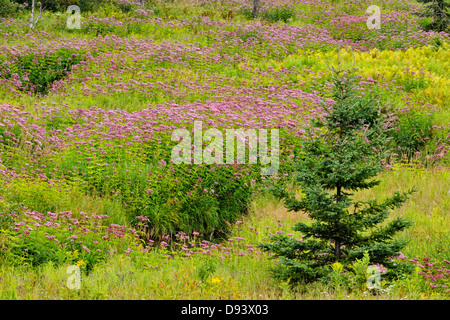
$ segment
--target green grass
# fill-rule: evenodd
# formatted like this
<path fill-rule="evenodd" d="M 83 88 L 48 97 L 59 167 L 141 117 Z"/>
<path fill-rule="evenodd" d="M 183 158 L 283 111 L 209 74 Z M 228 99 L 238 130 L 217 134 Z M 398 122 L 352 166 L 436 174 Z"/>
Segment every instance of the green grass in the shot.
<path fill-rule="evenodd" d="M 83 279 L 80 291 L 67 288 L 67 265 L 44 264 L 34 267 L 28 265 L 12 266 L 0 261 L 0 299 L 245 299 L 449 299 L 450 295 L 439 293 L 431 288 L 420 275 L 411 275 L 384 285 L 382 290 L 374 294 L 367 291 L 344 288 L 339 291 L 330 284 L 315 283 L 308 286 L 292 286 L 288 283 L 281 283 L 272 278 L 271 269 L 276 263 L 265 253 L 239 256 L 239 252 L 246 250 L 241 246 L 231 255 L 215 253 L 211 255 L 198 253 L 189 258 L 183 257 L 179 251 L 155 250 L 146 253 L 135 250 L 130 254 L 117 254 L 97 264 L 88 273 L 83 269 L 83 261 L 78 261 L 83 271 Z M 355 200 L 380 199 L 399 191 L 405 191 L 416 185 L 418 190 L 404 206 L 394 212 L 391 217 L 403 216 L 414 221 L 414 226 L 399 234 L 409 242 L 403 253 L 410 259 L 429 257 L 437 263 L 450 259 L 450 171 L 433 167 L 426 169 L 412 168 L 396 164 L 394 168 L 380 174 L 381 184 L 373 189 L 356 193 Z M 127 224 L 127 210 L 120 199 L 70 183 L 60 190 L 50 190 L 41 182 L 35 183 L 17 178 L 14 183 L 1 185 L 0 210 L 9 209 L 10 202 L 38 211 L 62 211 L 85 212 L 108 215 L 108 223 Z M 76 94 L 65 96 L 51 93 L 43 97 L 25 95 L 13 96 L 0 86 L 0 104 L 20 105 L 37 117 L 36 104 L 65 104 L 60 119 L 48 123 L 48 128 L 70 125 L 64 121 L 65 112 L 76 108 L 87 109 L 94 106 L 107 110 L 120 109 L 130 112 L 143 110 L 149 106 L 173 100 L 177 103 L 211 99 L 209 91 L 203 94 L 187 90 L 181 99 L 159 91 L 149 98 L 137 92 L 90 96 L 83 95 L 77 77 L 82 78 L 84 73 L 78 72 L 71 75 L 75 80 L 70 89 Z M 280 230 L 289 234 L 297 221 L 310 221 L 306 214 L 288 212 L 280 202 L 266 194 L 256 194 L 249 205 L 249 213 L 242 218 L 243 224 L 234 225 L 225 239 L 216 239 L 219 243 L 233 247 L 226 238 L 243 237 L 247 246 L 267 241 L 269 234 Z M 165 62 L 165 67 L 180 70 L 159 76 L 157 80 L 188 79 L 200 84 L 208 83 L 213 88 L 221 83 L 209 83 L 207 77 L 212 74 L 234 80 L 233 85 L 245 80 L 258 80 L 253 86 L 281 85 L 292 76 L 269 74 L 262 76 L 235 64 L 230 66 L 221 62 L 211 65 L 194 65 L 191 69 Z M 208 30 L 207 26 L 176 28 L 164 28 L 154 22 L 136 26 L 130 24 L 126 30 L 114 29 L 118 34 L 143 39 L 152 38 L 157 45 L 167 41 L 186 43 L 198 42 L 202 46 L 210 46 L 213 42 L 209 36 L 198 32 Z M 172 19 L 187 19 L 204 15 L 222 21 L 247 22 L 244 13 L 235 13 L 228 20 L 221 16 L 226 10 L 217 12 L 206 8 L 177 3 L 159 3 L 154 8 L 157 16 Z M 261 59 L 252 52 L 226 52 L 231 55 L 237 53 L 245 56 L 252 67 L 266 70 L 270 67 L 276 69 L 281 66 L 300 69 L 311 67 L 318 72 L 326 70 L 326 60 L 292 55 L 274 59 Z M 97 34 L 88 30 L 72 31 L 55 27 L 58 15 L 46 13 L 38 28 L 51 36 L 73 39 L 95 38 Z M 301 26 L 312 24 L 321 27 L 327 22 L 315 23 L 323 15 L 314 13 L 313 6 L 304 4 L 297 7 L 297 12 L 308 19 L 295 19 L 286 25 Z M 392 91 L 391 87 L 381 88 L 383 103 L 401 108 L 405 106 L 404 92 Z M 447 101 L 442 101 L 442 107 L 433 113 L 434 125 L 448 125 L 450 117 Z M 429 58 L 424 67 L 442 77 L 448 77 L 448 70 L 439 66 L 439 61 Z M 10 161 L 19 169 L 28 160 L 29 154 L 16 152 Z M 414 104 L 420 99 L 423 88 L 417 83 L 417 88 L 411 88 Z M 68 168 L 77 165 L 77 157 L 57 160 Z M 8 41 L 7 46 L 22 44 L 33 45 L 33 40 Z M 99 80 L 88 81 L 88 86 L 103 80 L 107 83 L 115 83 L 107 74 Z M 132 72 L 124 71 L 121 75 L 125 81 L 136 77 Z M 0 249 L 8 243 L 5 234 L 0 232 Z M 130 172 L 134 179 L 143 181 L 145 174 Z M 143 71 L 151 73 L 160 65 L 150 64 Z M 102 66 L 90 66 L 87 71 L 98 71 Z M 309 92 L 310 80 L 306 85 L 297 87 Z M 322 82 L 318 81 L 314 89 L 321 90 Z M 330 0 L 334 4 L 342 4 L 343 0 Z M 113 52 L 120 53 L 120 48 L 111 48 Z M 253 34 L 239 35 L 245 39 Z M 441 165 L 449 164 L 448 157 Z M 405 62 L 393 61 L 397 66 Z M 27 22 L 27 15 L 20 18 Z"/>
<path fill-rule="evenodd" d="M 186 260 L 174 253 L 171 260 L 158 252 L 145 254 L 138 253 L 128 256 L 116 256 L 102 263 L 96 265 L 89 275 L 83 274 L 81 290 L 68 290 L 67 282 L 66 266 L 55 266 L 48 264 L 35 268 L 25 266 L 13 267 L 0 266 L 0 297 L 4 299 L 220 299 L 402 299 L 441 299 L 447 297 L 426 289 L 421 281 L 412 277 L 399 280 L 385 287 L 374 296 L 367 292 L 344 291 L 338 293 L 332 286 L 316 283 L 305 287 L 301 285 L 294 287 L 277 282 L 271 277 L 270 268 L 274 262 L 264 257 L 234 256 L 222 262 L 219 255 L 208 256 L 199 254 Z M 378 198 L 416 186 L 418 190 L 413 199 L 394 213 L 392 217 L 401 215 L 415 221 L 415 225 L 400 235 L 410 241 L 403 253 L 409 258 L 420 257 L 429 257 L 437 261 L 450 260 L 450 246 L 448 240 L 450 202 L 448 194 L 450 190 L 450 179 L 442 179 L 450 176 L 449 171 L 416 170 L 396 166 L 393 170 L 383 173 L 381 179 L 382 183 L 370 191 L 358 193 L 355 197 L 359 199 Z M 250 215 L 243 219 L 243 223 L 234 227 L 230 237 L 243 237 L 248 244 L 266 241 L 269 233 L 279 229 L 288 233 L 296 221 L 308 221 L 308 217 L 303 214 L 287 212 L 283 205 L 271 196 L 258 197 L 252 202 Z M 215 270 L 202 282 L 198 271 L 209 259 L 216 265 Z M 279 218 L 281 227 L 277 226 Z"/>

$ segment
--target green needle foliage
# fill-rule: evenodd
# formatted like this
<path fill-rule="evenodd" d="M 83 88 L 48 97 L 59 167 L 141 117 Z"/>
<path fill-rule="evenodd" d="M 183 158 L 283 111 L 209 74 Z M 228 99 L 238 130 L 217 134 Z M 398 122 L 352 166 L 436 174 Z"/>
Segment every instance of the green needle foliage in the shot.
<path fill-rule="evenodd" d="M 15 14 L 16 10 L 16 8 L 13 3 L 9 0 L 0 0 L 0 18 L 13 16 Z"/>
<path fill-rule="evenodd" d="M 450 23 L 450 0 L 418 0 L 418 2 L 423 3 L 425 7 L 423 12 L 419 13 L 419 16 L 432 18 L 433 22 L 432 22 L 425 26 L 426 31 L 432 30 L 439 31 L 446 31 L 446 30 Z"/>
<path fill-rule="evenodd" d="M 390 153 L 388 147 L 390 138 L 385 133 L 390 130 L 389 115 L 379 108 L 375 97 L 358 96 L 355 85 L 355 76 L 342 70 L 338 71 L 332 68 L 334 89 L 334 105 L 326 108 L 326 116 L 315 121 L 308 131 L 308 137 L 302 147 L 302 152 L 294 166 L 296 171 L 295 179 L 302 189 L 302 196 L 296 197 L 294 192 L 286 188 L 286 182 L 277 179 L 272 190 L 277 197 L 283 200 L 287 210 L 296 212 L 303 211 L 314 221 L 310 224 L 299 222 L 293 228 L 305 235 L 299 240 L 282 234 L 273 236 L 270 243 L 259 244 L 263 249 L 272 253 L 274 258 L 279 258 L 279 264 L 274 273 L 280 278 L 307 282 L 325 278 L 331 270 L 331 264 L 338 261 L 348 268 L 357 259 L 361 259 L 367 250 L 372 264 L 378 263 L 388 268 L 395 275 L 401 266 L 390 261 L 392 256 L 396 256 L 406 243 L 393 237 L 397 233 L 413 224 L 400 216 L 387 222 L 391 210 L 400 207 L 414 190 L 403 193 L 398 192 L 380 203 L 374 200 L 365 202 L 352 200 L 352 191 L 371 188 L 377 185 L 381 181 L 373 179 L 383 168 L 383 161 Z"/>

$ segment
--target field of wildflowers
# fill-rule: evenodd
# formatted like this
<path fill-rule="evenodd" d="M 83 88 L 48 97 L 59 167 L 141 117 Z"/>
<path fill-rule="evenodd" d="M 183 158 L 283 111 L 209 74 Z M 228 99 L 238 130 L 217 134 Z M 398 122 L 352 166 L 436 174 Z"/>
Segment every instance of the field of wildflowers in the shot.
<path fill-rule="evenodd" d="M 28 6 L 20 5 L 13 16 L 0 19 L 0 299 L 450 299 L 450 42 L 449 32 L 422 31 L 427 19 L 416 16 L 422 7 L 413 0 L 349 0 L 262 0 L 257 19 L 252 18 L 252 0 L 151 0 L 143 7 L 139 1 L 113 0 L 84 12 L 81 0 L 81 29 L 67 29 L 67 11 L 46 10 L 36 28 L 30 31 Z M 330 282 L 304 286 L 278 282 L 270 275 L 274 260 L 257 246 L 274 234 L 285 234 L 302 242 L 302 235 L 291 230 L 296 221 L 310 221 L 307 215 L 294 215 L 266 191 L 267 181 L 291 174 L 291 162 L 310 122 L 324 114 L 324 106 L 333 105 L 330 66 L 355 69 L 360 94 L 376 92 L 384 109 L 392 116 L 392 148 L 396 151 L 380 174 L 381 184 L 370 191 L 362 191 L 355 196 L 361 199 L 378 198 L 416 186 L 419 191 L 406 205 L 392 214 L 410 218 L 416 224 L 399 236 L 409 241 L 407 248 L 392 260 L 406 260 L 416 268 L 413 273 L 385 282 L 381 265 L 381 288 L 368 290 L 365 261 L 355 261 L 354 269 L 343 272 L 336 264 Z M 204 129 L 278 129 L 280 138 L 279 172 L 271 177 L 261 175 L 262 164 L 175 164 L 172 160 L 173 130 L 184 129 L 195 134 L 194 121 L 200 121 Z M 368 29 L 366 9 L 373 4 L 381 7 L 381 29 Z M 82 281 L 79 289 L 68 287 L 67 267 L 72 264 L 80 268 Z"/>

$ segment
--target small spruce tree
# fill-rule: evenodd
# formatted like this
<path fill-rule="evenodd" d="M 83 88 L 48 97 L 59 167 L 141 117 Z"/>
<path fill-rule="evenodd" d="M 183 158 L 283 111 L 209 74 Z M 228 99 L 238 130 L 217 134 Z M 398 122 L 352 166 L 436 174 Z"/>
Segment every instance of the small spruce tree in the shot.
<path fill-rule="evenodd" d="M 419 13 L 419 16 L 424 17 L 428 17 L 434 20 L 425 27 L 426 31 L 432 30 L 439 31 L 446 31 L 450 23 L 450 0 L 418 0 L 418 2 L 424 3 L 425 6 L 423 11 Z"/>
<path fill-rule="evenodd" d="M 259 244 L 263 250 L 271 252 L 274 258 L 280 258 L 274 274 L 282 279 L 307 282 L 324 279 L 331 270 L 330 265 L 337 261 L 347 267 L 355 260 L 363 258 L 365 251 L 369 253 L 371 263 L 380 263 L 396 274 L 401 266 L 392 262 L 391 257 L 396 256 L 406 243 L 398 239 L 393 238 L 396 233 L 413 224 L 401 216 L 386 222 L 391 210 L 401 206 L 414 190 L 403 193 L 397 192 L 380 203 L 375 200 L 367 201 L 352 201 L 352 191 L 371 188 L 379 184 L 379 180 L 374 179 L 383 169 L 383 161 L 389 154 L 388 146 L 390 138 L 384 133 L 389 131 L 389 116 L 378 107 L 376 97 L 358 96 L 355 83 L 356 77 L 349 72 L 332 68 L 334 89 L 333 97 L 334 105 L 325 108 L 326 115 L 317 119 L 306 129 L 308 138 L 303 144 L 300 155 L 294 165 L 296 172 L 295 178 L 300 186 L 302 194 L 296 197 L 295 192 L 286 188 L 286 182 L 278 179 L 271 191 L 284 202 L 286 208 L 291 211 L 307 213 L 312 220 L 311 225 L 299 221 L 293 229 L 302 233 L 302 238 L 289 237 L 284 234 L 272 236 L 270 242 Z"/>

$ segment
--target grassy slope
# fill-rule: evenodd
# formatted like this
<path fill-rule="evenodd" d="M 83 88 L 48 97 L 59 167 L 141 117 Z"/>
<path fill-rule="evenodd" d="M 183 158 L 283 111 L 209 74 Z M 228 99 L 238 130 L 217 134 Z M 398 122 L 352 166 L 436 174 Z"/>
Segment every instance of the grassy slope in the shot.
<path fill-rule="evenodd" d="M 90 275 L 84 278 L 81 291 L 68 290 L 65 284 L 67 279 L 66 268 L 45 265 L 36 269 L 1 266 L 0 298 L 7 299 L 78 299 L 110 298 L 115 299 L 209 299 L 226 298 L 259 299 L 289 299 L 293 298 L 308 299 L 373 298 L 361 292 L 338 293 L 330 287 L 317 284 L 305 290 L 298 287 L 291 292 L 271 278 L 268 269 L 272 262 L 257 256 L 239 256 L 237 250 L 227 263 L 222 263 L 219 255 L 208 256 L 204 255 L 185 260 L 180 258 L 170 259 L 154 255 L 142 264 L 135 254 L 132 258 L 118 256 L 96 267 Z M 450 260 L 450 241 L 448 235 L 450 228 L 450 176 L 448 171 L 410 169 L 396 167 L 382 175 L 382 184 L 370 191 L 357 194 L 358 198 L 365 199 L 375 197 L 379 198 L 397 191 L 404 191 L 415 185 L 419 190 L 413 199 L 395 213 L 411 218 L 416 224 L 401 235 L 411 241 L 404 253 L 409 257 L 429 257 L 440 260 L 445 259 Z M 296 221 L 307 217 L 286 212 L 282 205 L 267 196 L 256 198 L 252 203 L 250 215 L 243 220 L 243 224 L 234 228 L 230 237 L 243 237 L 248 245 L 265 239 L 270 231 L 280 229 L 287 233 Z M 132 107 L 132 111 L 143 109 L 149 102 L 139 100 L 139 93 L 131 95 L 84 97 L 74 95 L 64 98 L 52 93 L 39 101 L 49 103 L 63 101 L 73 108 L 78 107 L 78 103 L 86 107 L 96 105 L 100 107 L 126 109 Z M 123 223 L 120 205 L 106 199 L 85 196 L 80 199 L 76 191 L 69 191 L 61 210 L 69 208 L 75 211 L 99 212 L 112 214 L 112 223 Z M 401 299 L 441 298 L 419 282 L 405 282 L 379 293 L 379 298 Z M 146 37 L 149 29 L 156 42 L 166 39 L 190 42 L 189 30 L 165 31 L 151 25 L 147 31 L 135 36 Z M 0 97 L 0 102 L 26 106 L 26 110 L 33 111 L 36 99 L 25 95 L 14 98 L 5 94 Z M 203 10 L 197 7 L 184 10 L 179 7 L 165 8 L 167 15 L 178 18 L 187 18 Z M 210 258 L 218 266 L 208 281 L 202 282 L 198 274 L 199 268 Z M 51 16 L 42 23 L 42 30 L 63 37 L 81 39 L 85 35 L 64 31 L 52 31 Z M 435 113 L 437 124 L 448 124 L 448 100 L 433 101 L 441 108 Z M 254 61 L 262 66 L 299 65 L 294 55 L 279 61 Z M 436 66 L 439 62 L 432 61 L 427 67 L 449 81 L 449 71 Z M 322 61 L 309 64 L 323 72 Z M 299 8 L 307 16 L 310 6 Z M 231 72 L 224 67 L 220 71 L 224 76 Z M 418 90 L 416 100 L 421 101 L 423 93 Z M 444 87 L 435 97 L 439 99 L 439 93 L 448 94 Z M 392 96 L 401 105 L 401 97 Z M 234 21 L 245 21 L 240 15 Z M 169 98 L 163 97 L 160 103 Z M 291 25 L 300 24 L 298 20 Z M 250 75 L 240 74 L 243 78 Z M 269 76 L 270 81 L 277 80 Z M 281 227 L 277 226 L 279 218 Z M 200 37 L 199 41 L 207 41 Z M 148 266 L 159 267 L 154 269 Z"/>
<path fill-rule="evenodd" d="M 332 288 L 318 284 L 308 286 L 307 290 L 300 287 L 291 292 L 272 279 L 267 269 L 272 262 L 259 258 L 234 256 L 228 263 L 222 263 L 219 256 L 200 256 L 187 260 L 152 257 L 147 260 L 150 266 L 159 266 L 159 269 L 151 269 L 138 262 L 139 258 L 116 257 L 97 266 L 91 274 L 83 279 L 82 290 L 76 291 L 67 289 L 66 284 L 67 280 L 66 267 L 42 266 L 36 269 L 1 267 L 1 298 L 6 299 L 12 298 L 27 299 L 66 299 L 70 298 L 91 299 L 103 298 L 116 299 L 217 299 L 221 298 L 256 299 L 347 299 L 357 299 L 374 298 L 361 292 L 349 292 L 337 294 Z M 408 189 L 414 185 L 419 189 L 415 198 L 395 213 L 416 221 L 415 225 L 401 235 L 411 241 L 403 253 L 409 257 L 430 257 L 436 259 L 450 259 L 450 247 L 448 239 L 448 231 L 450 227 L 449 202 L 450 183 L 448 172 L 424 171 L 397 168 L 383 174 L 381 185 L 370 192 L 356 194 L 357 199 L 366 199 Z M 305 215 L 289 213 L 279 203 L 269 198 L 259 198 L 253 202 L 251 213 L 238 228 L 234 229 L 230 237 L 242 237 L 246 239 L 245 243 L 252 243 L 265 240 L 270 231 L 281 230 L 287 233 L 295 222 L 308 219 Z M 418 282 L 408 285 L 403 282 L 378 294 L 375 298 L 396 299 L 446 298 L 432 293 Z M 212 259 L 218 266 L 207 282 L 203 283 L 198 277 L 198 270 L 207 259 Z M 277 226 L 279 218 L 281 227 Z"/>

